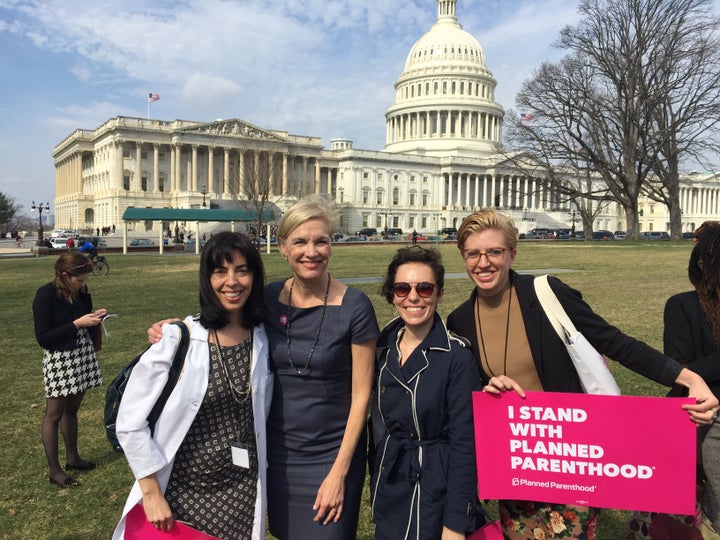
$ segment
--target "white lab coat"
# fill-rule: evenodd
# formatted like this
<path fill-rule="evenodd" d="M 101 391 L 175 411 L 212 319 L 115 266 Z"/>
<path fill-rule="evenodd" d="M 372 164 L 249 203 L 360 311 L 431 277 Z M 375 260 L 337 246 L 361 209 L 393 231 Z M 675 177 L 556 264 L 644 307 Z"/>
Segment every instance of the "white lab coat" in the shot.
<path fill-rule="evenodd" d="M 135 478 L 143 478 L 155 472 L 163 492 L 167 487 L 176 453 L 187 433 L 204 399 L 209 378 L 208 331 L 194 317 L 189 316 L 184 321 L 190 330 L 190 343 L 184 366 L 176 385 L 159 417 L 152 438 L 146 419 L 164 387 L 180 337 L 180 329 L 175 325 L 164 325 L 162 339 L 146 351 L 133 370 L 118 411 L 116 426 L 117 436 Z M 258 459 L 258 482 L 252 539 L 265 539 L 266 483 L 266 421 L 272 396 L 273 378 L 269 365 L 267 336 L 263 323 L 253 330 L 253 350 L 251 371 L 252 401 Z M 113 535 L 113 540 L 123 540 L 126 515 L 142 498 L 137 480 L 129 493 L 120 521 Z"/>

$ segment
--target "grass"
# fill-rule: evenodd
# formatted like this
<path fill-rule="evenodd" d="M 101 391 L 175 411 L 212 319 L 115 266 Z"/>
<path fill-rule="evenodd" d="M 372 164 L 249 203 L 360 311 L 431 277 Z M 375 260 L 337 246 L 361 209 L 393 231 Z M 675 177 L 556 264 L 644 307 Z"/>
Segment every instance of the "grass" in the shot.
<path fill-rule="evenodd" d="M 0 359 L 0 379 L 4 388 L 0 396 L 0 484 L 0 539 L 96 540 L 110 537 L 133 479 L 123 458 L 111 451 L 102 427 L 104 388 L 89 390 L 80 412 L 80 448 L 84 457 L 100 462 L 98 469 L 78 476 L 83 486 L 72 490 L 60 490 L 49 484 L 46 463 L 40 441 L 40 427 L 44 406 L 40 348 L 34 338 L 31 305 L 36 289 L 52 278 L 54 257 L 0 260 L 0 278 L 3 288 L 1 328 L 3 353 Z M 691 288 L 685 275 L 691 246 L 688 242 L 646 242 L 570 243 L 551 242 L 521 244 L 514 268 L 547 273 L 568 269 L 573 271 L 556 275 L 580 291 L 595 310 L 613 324 L 656 347 L 662 347 L 662 312 L 665 300 L 674 293 Z M 89 285 L 96 307 L 104 307 L 120 316 L 107 322 L 111 334 L 98 358 L 107 384 L 135 354 L 145 348 L 147 327 L 154 321 L 170 316 L 182 316 L 197 311 L 197 255 L 176 255 L 134 254 L 126 256 L 109 254 L 110 275 L 90 278 Z M 331 263 L 331 273 L 337 278 L 380 277 L 397 246 L 336 246 Z M 613 369 L 623 393 L 635 395 L 663 395 L 665 389 L 613 363 Z M 469 296 L 472 286 L 468 278 L 447 279 L 444 303 L 439 307 L 443 317 Z M 613 539 L 623 538 L 627 512 L 605 511 L 601 519 L 600 538 Z M 377 295 L 378 283 L 354 284 L 372 298 L 381 326 L 393 317 L 393 309 Z M 288 265 L 277 253 L 263 254 L 269 281 L 288 276 Z M 464 272 L 455 246 L 441 245 L 448 274 Z M 363 505 L 358 539 L 373 538 L 368 505 Z"/>

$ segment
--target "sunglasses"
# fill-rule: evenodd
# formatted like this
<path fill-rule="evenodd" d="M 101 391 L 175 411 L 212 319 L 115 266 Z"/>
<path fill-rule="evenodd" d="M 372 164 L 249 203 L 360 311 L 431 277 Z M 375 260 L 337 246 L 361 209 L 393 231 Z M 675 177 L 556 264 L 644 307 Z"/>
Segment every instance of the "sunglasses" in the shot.
<path fill-rule="evenodd" d="M 393 292 L 398 298 L 403 298 L 408 296 L 413 288 L 415 289 L 418 295 L 422 298 L 427 298 L 432 295 L 437 285 L 429 282 L 421 282 L 413 284 L 405 282 L 397 282 L 392 285 Z"/>

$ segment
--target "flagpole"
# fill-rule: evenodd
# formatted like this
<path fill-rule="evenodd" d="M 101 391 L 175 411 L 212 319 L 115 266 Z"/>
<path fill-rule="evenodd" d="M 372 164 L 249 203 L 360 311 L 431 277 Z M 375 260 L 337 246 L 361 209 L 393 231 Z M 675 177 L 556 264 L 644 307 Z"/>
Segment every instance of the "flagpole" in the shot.
<path fill-rule="evenodd" d="M 150 93 L 148 91 L 147 106 L 147 118 L 149 121 L 150 117 L 150 101 L 149 97 Z"/>

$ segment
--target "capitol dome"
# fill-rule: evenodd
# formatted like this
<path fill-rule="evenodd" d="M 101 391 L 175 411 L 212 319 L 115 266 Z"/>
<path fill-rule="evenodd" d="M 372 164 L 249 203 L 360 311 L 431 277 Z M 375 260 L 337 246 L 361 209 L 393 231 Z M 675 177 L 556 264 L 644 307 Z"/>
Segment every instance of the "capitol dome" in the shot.
<path fill-rule="evenodd" d="M 494 99 L 496 81 L 487 67 L 485 56 L 479 42 L 458 23 L 455 13 L 456 0 L 438 0 L 438 18 L 430 30 L 417 41 L 408 54 L 403 71 L 395 84 L 396 100 L 386 113 L 386 151 L 391 152 L 443 156 L 452 155 L 476 157 L 493 153 L 501 140 L 504 110 Z"/>

